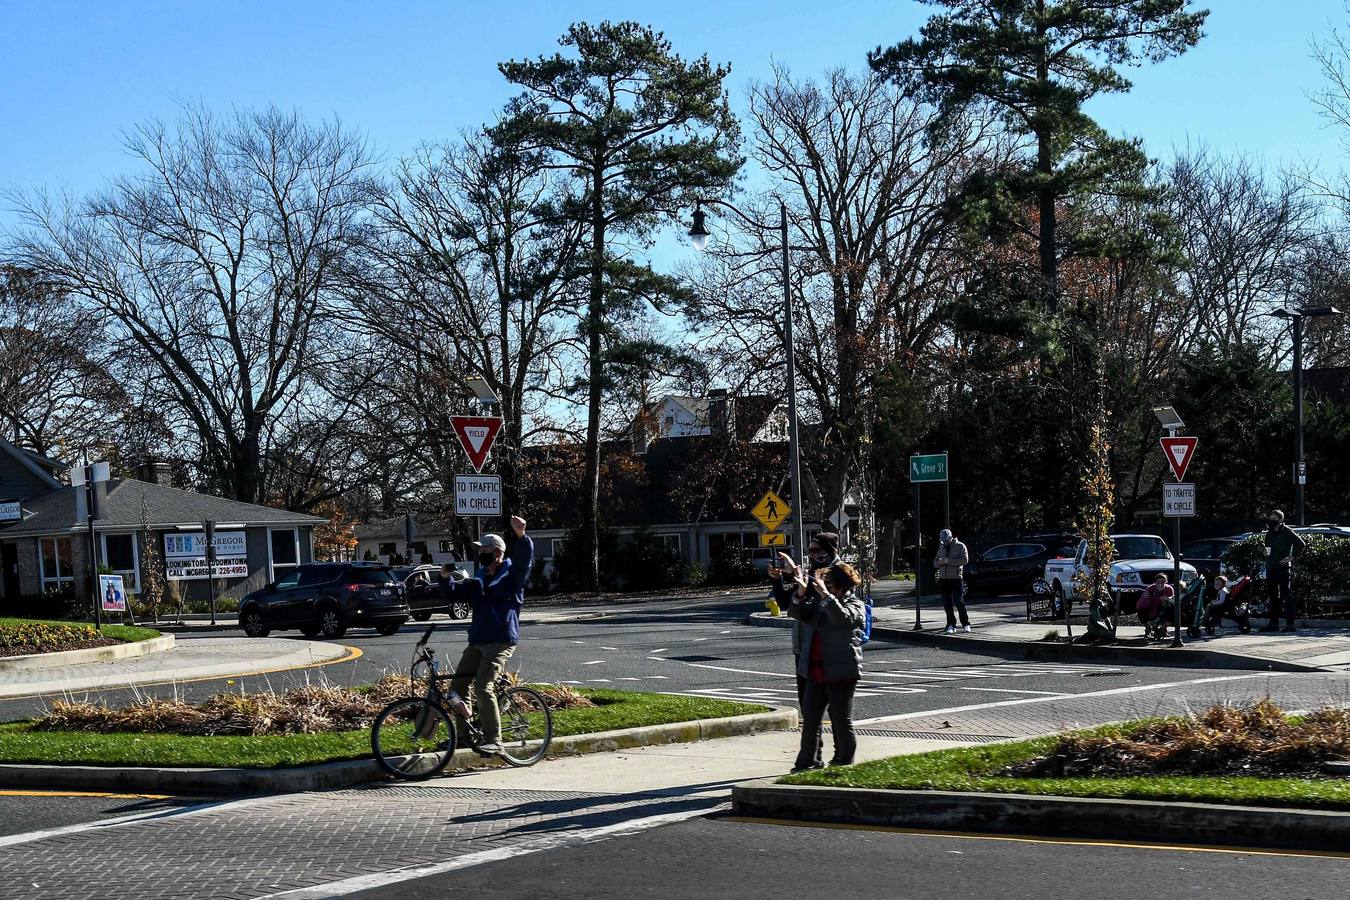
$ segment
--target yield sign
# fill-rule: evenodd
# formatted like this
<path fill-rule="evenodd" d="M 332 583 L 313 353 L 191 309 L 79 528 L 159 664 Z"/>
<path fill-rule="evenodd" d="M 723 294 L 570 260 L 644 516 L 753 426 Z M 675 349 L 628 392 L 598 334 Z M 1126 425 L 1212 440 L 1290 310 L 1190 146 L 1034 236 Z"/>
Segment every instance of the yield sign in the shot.
<path fill-rule="evenodd" d="M 1198 440 L 1195 436 L 1174 436 L 1161 438 L 1161 443 L 1165 457 L 1175 475 L 1178 482 L 1183 481 L 1188 467 L 1192 459 Z"/>
<path fill-rule="evenodd" d="M 460 416 L 451 416 L 450 421 L 460 442 L 476 472 L 481 472 L 489 452 L 502 425 L 502 419 L 498 417 Z"/>

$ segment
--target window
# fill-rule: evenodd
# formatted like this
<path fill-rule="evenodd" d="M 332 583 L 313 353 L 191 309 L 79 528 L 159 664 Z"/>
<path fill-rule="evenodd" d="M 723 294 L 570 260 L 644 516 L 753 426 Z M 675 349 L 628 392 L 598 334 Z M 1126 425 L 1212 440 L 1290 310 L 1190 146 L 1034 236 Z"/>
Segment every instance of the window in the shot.
<path fill-rule="evenodd" d="M 551 542 L 550 558 L 557 558 L 563 555 L 565 548 L 565 538 L 553 538 Z"/>
<path fill-rule="evenodd" d="M 270 557 L 273 579 L 279 581 L 283 574 L 299 565 L 299 550 L 298 531 L 292 527 L 281 529 L 271 529 L 269 533 Z"/>
<path fill-rule="evenodd" d="M 40 545 L 41 579 L 44 590 L 65 585 L 73 586 L 74 577 L 71 539 L 67 537 L 41 538 Z"/>
<path fill-rule="evenodd" d="M 680 534 L 659 534 L 654 536 L 655 540 L 661 543 L 668 549 L 678 555 L 681 550 Z"/>
<path fill-rule="evenodd" d="M 103 555 L 106 567 L 114 573 L 122 576 L 125 588 L 130 591 L 139 592 L 138 549 L 135 534 L 102 534 Z"/>
<path fill-rule="evenodd" d="M 275 580 L 275 588 L 280 589 L 293 588 L 297 586 L 300 578 L 300 572 L 295 568 Z"/>
<path fill-rule="evenodd" d="M 396 554 L 396 545 L 392 541 L 387 543 L 380 543 L 378 546 L 378 555 L 387 556 L 392 556 Z"/>
<path fill-rule="evenodd" d="M 428 549 L 426 541 L 415 541 L 408 545 L 409 551 L 409 562 L 414 563 L 419 562 L 424 556 L 428 555 Z"/>
<path fill-rule="evenodd" d="M 709 559 L 716 559 L 723 558 L 726 554 L 731 553 L 748 557 L 743 551 L 747 548 L 754 548 L 758 546 L 758 534 L 754 532 L 718 532 L 707 535 Z"/>
<path fill-rule="evenodd" d="M 329 583 L 336 578 L 340 570 L 338 566 L 311 566 L 300 569 L 300 586 L 310 586 Z"/>
<path fill-rule="evenodd" d="M 987 550 L 980 558 L 980 562 L 988 562 L 1007 560 L 1012 549 L 1012 545 L 1000 545 Z"/>
<path fill-rule="evenodd" d="M 449 540 L 441 540 L 439 543 L 439 552 L 444 553 L 455 553 L 453 541 Z"/>
<path fill-rule="evenodd" d="M 392 571 L 384 568 L 359 568 L 352 570 L 349 574 L 351 583 L 367 585 L 378 585 L 382 586 L 396 580 Z"/>
<path fill-rule="evenodd" d="M 1018 544 L 1008 546 L 1008 559 L 1012 560 L 1027 559 L 1033 557 L 1047 549 L 1043 545 L 1031 544 Z"/>

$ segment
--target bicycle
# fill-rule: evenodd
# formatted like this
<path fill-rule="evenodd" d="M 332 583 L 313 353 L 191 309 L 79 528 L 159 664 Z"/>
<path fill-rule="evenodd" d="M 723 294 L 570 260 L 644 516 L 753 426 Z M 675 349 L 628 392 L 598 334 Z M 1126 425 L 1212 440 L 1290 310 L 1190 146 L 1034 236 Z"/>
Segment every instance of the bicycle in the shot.
<path fill-rule="evenodd" d="M 445 692 L 441 687 L 456 675 L 441 673 L 435 650 L 427 645 L 436 625 L 431 625 L 416 644 L 410 674 L 414 682 L 424 677 L 427 683 L 426 695 L 396 699 L 379 712 L 372 726 L 371 744 L 376 760 L 387 773 L 402 780 L 424 780 L 441 772 L 450 763 L 457 745 L 457 724 L 462 724 L 469 736 L 470 748 L 484 756 L 499 755 L 512 767 L 532 766 L 547 754 L 553 733 L 552 715 L 541 693 L 524 685 L 508 686 L 504 676 L 496 683 L 501 722 L 501 753 L 492 754 L 478 749 L 483 740 L 476 713 L 470 715 L 466 702 L 453 691 Z"/>

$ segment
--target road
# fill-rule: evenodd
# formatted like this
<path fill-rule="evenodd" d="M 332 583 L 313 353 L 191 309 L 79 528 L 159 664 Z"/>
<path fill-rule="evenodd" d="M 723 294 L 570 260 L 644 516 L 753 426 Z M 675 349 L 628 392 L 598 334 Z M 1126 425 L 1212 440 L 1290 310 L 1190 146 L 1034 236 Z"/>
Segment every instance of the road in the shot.
<path fill-rule="evenodd" d="M 999 896 L 1136 896 L 1145 877 L 1150 894 L 1240 897 L 1339 897 L 1350 868 L 1341 859 L 946 836 L 878 830 L 852 831 L 745 822 L 724 817 L 725 785 L 651 793 L 595 790 L 570 794 L 550 787 L 548 762 L 534 771 L 530 789 L 477 789 L 451 778 L 416 788 L 393 786 L 235 802 L 211 801 L 183 816 L 195 799 L 0 793 L 0 821 L 15 838 L 0 837 L 0 863 L 15 875 L 0 896 L 317 896 L 356 891 L 379 897 L 442 897 L 463 884 L 462 868 L 473 864 L 475 892 L 491 896 L 779 896 L 796 883 L 827 885 L 840 896 L 953 898 L 985 895 L 997 883 Z M 867 646 L 856 712 L 864 741 L 881 736 L 978 740 L 1035 733 L 1075 724 L 1192 708 L 1220 699 L 1255 697 L 1269 691 L 1299 706 L 1348 697 L 1350 675 L 1267 677 L 1251 673 L 1088 663 L 1074 665 L 1034 662 L 984 647 L 960 650 L 929 644 L 874 641 Z M 528 679 L 780 703 L 795 701 L 787 630 L 739 624 L 760 601 L 722 598 L 609 609 L 605 618 L 528 624 L 514 665 Z M 245 689 L 286 687 L 319 678 L 346 685 L 404 669 L 422 629 L 411 626 L 390 638 L 353 630 L 342 642 L 363 651 L 356 661 L 241 680 Z M 224 679 L 139 690 L 202 697 L 226 687 Z M 463 623 L 439 622 L 436 643 L 454 657 L 463 643 Z M 32 698 L 0 703 L 0 720 L 29 715 L 47 700 Z M 96 823 L 147 814 L 157 818 L 100 829 Z M 70 834 L 35 839 L 30 832 L 63 827 L 78 829 Z M 55 864 L 51 856 L 74 850 L 79 865 Z M 128 692 L 107 692 L 98 699 L 120 703 Z"/>

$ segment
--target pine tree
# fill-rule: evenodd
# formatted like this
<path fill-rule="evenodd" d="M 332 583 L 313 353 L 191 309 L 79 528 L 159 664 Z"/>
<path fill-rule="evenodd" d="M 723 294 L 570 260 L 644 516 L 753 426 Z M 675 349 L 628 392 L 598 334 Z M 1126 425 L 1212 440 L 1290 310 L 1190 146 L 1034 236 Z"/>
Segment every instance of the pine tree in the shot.
<path fill-rule="evenodd" d="M 1106 179 L 1115 171 L 1137 169 L 1143 153 L 1135 142 L 1110 138 L 1083 110 L 1085 103 L 1099 94 L 1129 91 L 1131 85 L 1118 68 L 1159 61 L 1183 53 L 1199 41 L 1208 10 L 1190 10 L 1188 0 L 919 0 L 947 10 L 930 18 L 917 37 L 869 54 L 871 66 L 939 107 L 938 128 L 959 125 L 961 115 L 977 104 L 997 111 L 1012 133 L 1033 138 L 1036 154 L 1031 176 L 986 180 L 985 199 L 1035 197 L 1042 296 L 1051 310 L 1057 305 L 1058 269 L 1057 202 Z"/>
<path fill-rule="evenodd" d="M 613 327 L 625 308 L 652 297 L 646 289 L 659 279 L 645 267 L 618 263 L 611 245 L 621 238 L 645 240 L 662 218 L 692 207 L 699 197 L 723 191 L 740 166 L 734 151 L 739 134 L 723 86 L 729 67 L 712 65 L 705 56 L 689 62 L 675 54 L 663 34 L 633 22 L 603 22 L 599 25 L 573 24 L 558 42 L 575 53 L 501 63 L 500 72 L 525 91 L 509 105 L 507 118 L 491 132 L 498 145 L 545 155 L 546 166 L 569 174 L 575 189 L 558 214 L 585 226 L 588 246 L 581 265 L 587 296 L 582 328 L 587 354 L 587 418 L 581 536 L 594 590 L 599 586 L 598 511 L 602 399 L 608 382 L 607 355 L 620 354 L 624 336 Z"/>

